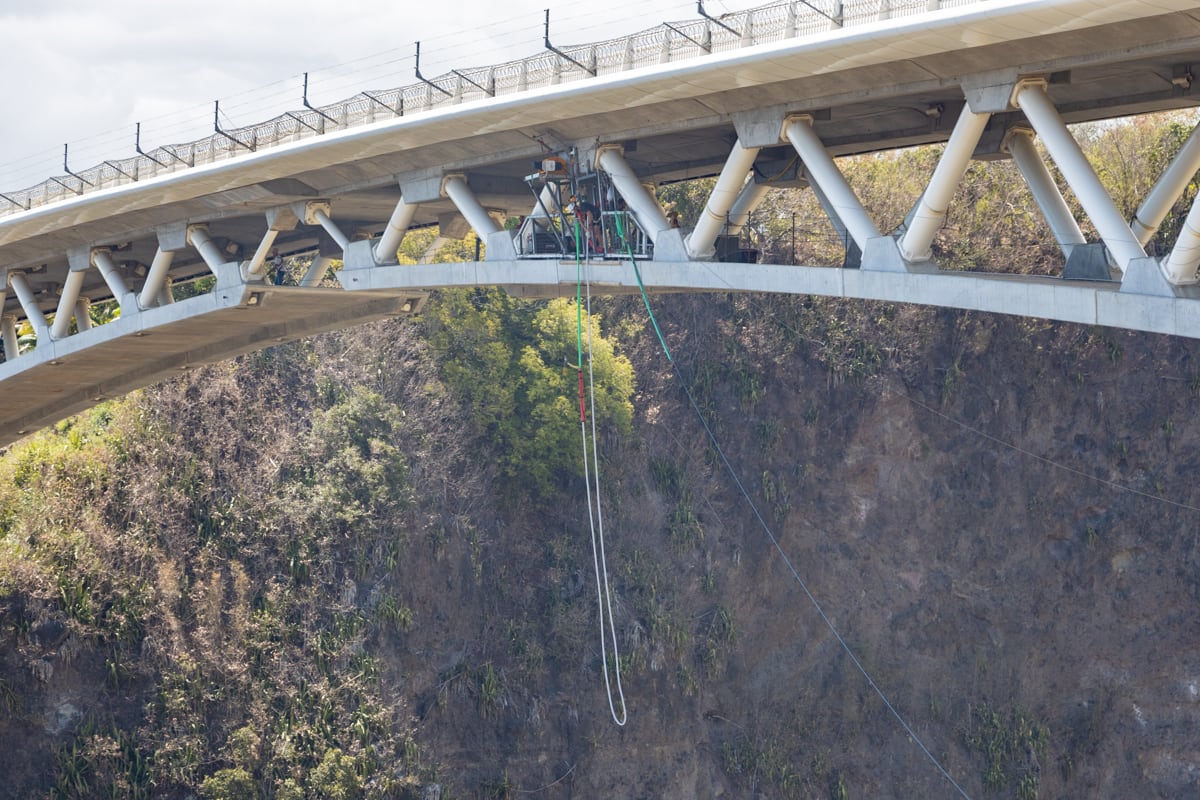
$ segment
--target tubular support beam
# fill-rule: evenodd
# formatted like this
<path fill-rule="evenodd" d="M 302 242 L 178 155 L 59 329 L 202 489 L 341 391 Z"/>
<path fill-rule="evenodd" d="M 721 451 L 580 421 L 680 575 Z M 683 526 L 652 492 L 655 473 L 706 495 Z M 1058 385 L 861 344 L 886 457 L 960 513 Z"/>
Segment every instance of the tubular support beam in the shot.
<path fill-rule="evenodd" d="M 1131 227 L 1140 244 L 1145 247 L 1153 237 L 1176 201 L 1181 197 L 1200 166 L 1200 124 L 1189 135 L 1171 163 L 1156 182 L 1131 222 Z"/>
<path fill-rule="evenodd" d="M 300 282 L 299 286 L 310 287 L 319 285 L 326 273 L 333 260 L 334 259 L 317 254 L 313 259 L 312 263 Z"/>
<path fill-rule="evenodd" d="M 14 315 L 3 315 L 0 319 L 0 336 L 3 342 L 5 357 L 4 361 L 11 361 L 20 355 L 19 344 L 19 340 L 17 334 L 17 317 Z"/>
<path fill-rule="evenodd" d="M 139 306 L 144 309 L 157 304 L 161 293 L 166 287 L 166 280 L 174 255 L 174 251 L 164 251 L 160 246 L 157 250 L 139 296 Z"/>
<path fill-rule="evenodd" d="M 1134 235 L 1130 226 L 1118 211 L 1080 147 L 1066 126 L 1047 94 L 1045 80 L 1028 80 L 1019 82 L 1013 92 L 1013 105 L 1021 109 L 1043 142 L 1050 155 L 1075 193 L 1119 269 L 1125 274 L 1133 260 L 1146 257 L 1145 250 Z"/>
<path fill-rule="evenodd" d="M 784 133 L 802 159 L 812 182 L 818 186 L 860 250 L 865 248 L 867 240 L 881 236 L 878 229 L 867 213 L 813 129 L 811 115 L 788 117 L 784 124 Z"/>
<path fill-rule="evenodd" d="M 320 225 L 338 245 L 343 252 L 349 247 L 350 240 L 333 221 L 324 209 L 318 208 L 313 211 L 314 217 Z"/>
<path fill-rule="evenodd" d="M 908 262 L 928 261 L 932 257 L 931 244 L 938 230 L 943 224 L 955 192 L 963 177 L 991 114 L 973 112 L 965 106 L 959 117 L 927 187 L 920 199 L 907 229 L 899 243 L 900 254 Z"/>
<path fill-rule="evenodd" d="M 1175 244 L 1166 260 L 1162 263 L 1161 267 L 1165 280 L 1174 285 L 1185 285 L 1200 282 L 1198 271 L 1200 264 L 1200 202 L 1194 202 L 1189 212 Z"/>
<path fill-rule="evenodd" d="M 693 231 L 685 240 L 689 256 L 694 259 L 709 259 L 715 252 L 714 244 L 717 237 L 728 224 L 730 211 L 740 195 L 760 148 L 755 147 L 745 148 L 738 139 L 734 144 L 707 202 Z"/>
<path fill-rule="evenodd" d="M 848 229 L 817 182 L 811 177 L 806 168 L 805 173 L 806 179 L 818 202 L 828 218 L 837 235 L 842 242 L 848 255 L 852 247 L 857 247 Z"/>
<path fill-rule="evenodd" d="M 662 209 L 658 203 L 645 188 L 624 158 L 622 145 L 607 145 L 599 148 L 596 158 L 597 163 L 611 178 L 617 190 L 625 201 L 636 220 L 652 242 L 656 243 L 660 233 L 669 229 L 670 225 Z"/>
<path fill-rule="evenodd" d="M 390 218 L 386 227 L 372 252 L 373 257 L 376 264 L 394 264 L 397 260 L 397 252 L 417 211 L 418 204 L 409 204 L 401 197 Z"/>
<path fill-rule="evenodd" d="M 279 232 L 269 228 L 264 235 L 253 256 L 246 266 L 245 273 L 249 279 L 260 279 L 266 274 L 267 257 Z"/>
<path fill-rule="evenodd" d="M 728 229 L 730 234 L 739 234 L 748 222 L 750 214 L 755 210 L 765 197 L 770 187 L 765 184 L 760 184 L 751 176 L 743 187 L 729 212 L 729 225 Z"/>
<path fill-rule="evenodd" d="M 91 252 L 91 261 L 99 270 L 111 292 L 121 308 L 122 314 L 130 313 L 135 310 L 127 306 L 130 294 L 125 281 L 107 249 L 96 249 Z"/>
<path fill-rule="evenodd" d="M 457 173 L 445 175 L 442 184 L 442 193 L 451 200 L 481 241 L 485 241 L 489 235 L 500 231 L 501 227 L 487 212 L 470 188 L 464 175 Z"/>
<path fill-rule="evenodd" d="M 37 304 L 35 296 L 24 274 L 19 272 L 11 272 L 7 277 L 28 320 L 39 337 L 49 334 L 48 324 L 44 315 Z"/>
<path fill-rule="evenodd" d="M 1010 154 L 1023 177 L 1066 258 L 1070 257 L 1071 253 L 1076 246 L 1086 244 L 1086 240 L 1077 222 L 1048 169 L 1038 153 L 1033 141 L 1033 132 L 1026 128 L 1015 128 L 1009 132 L 1003 146 Z"/>
<path fill-rule="evenodd" d="M 558 185 L 553 183 L 547 183 L 542 189 L 534 206 L 528 216 L 540 219 L 545 219 L 559 213 L 561 205 L 557 189 Z"/>
<path fill-rule="evenodd" d="M 71 321 L 79 294 L 84 282 L 85 274 L 82 270 L 70 270 L 67 274 L 59 301 L 50 333 L 52 339 L 61 339 L 68 336 Z"/>
<path fill-rule="evenodd" d="M 434 238 L 427 247 L 418 262 L 420 264 L 427 264 L 432 263 L 438 252 L 450 239 L 439 235 Z"/>
<path fill-rule="evenodd" d="M 79 297 L 75 303 L 74 312 L 76 323 L 77 332 L 84 332 L 89 330 L 93 327 L 90 315 L 90 300 L 86 297 Z"/>
<path fill-rule="evenodd" d="M 212 239 L 204 225 L 189 225 L 186 230 L 187 242 L 198 251 L 210 271 L 215 275 L 219 275 L 220 268 L 226 261 L 222 252 Z"/>

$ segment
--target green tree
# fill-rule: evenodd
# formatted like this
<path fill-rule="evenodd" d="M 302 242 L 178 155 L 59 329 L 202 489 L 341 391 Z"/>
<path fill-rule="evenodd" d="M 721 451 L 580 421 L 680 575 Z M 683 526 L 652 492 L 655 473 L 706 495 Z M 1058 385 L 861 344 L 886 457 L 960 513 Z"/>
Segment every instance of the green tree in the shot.
<path fill-rule="evenodd" d="M 312 771 L 309 776 L 309 796 L 323 800 L 354 800 L 362 795 L 362 786 L 356 770 L 356 758 L 344 753 L 340 748 L 331 748 L 325 752 L 321 761 Z"/>
<path fill-rule="evenodd" d="M 633 370 L 628 360 L 615 354 L 612 343 L 600 335 L 598 316 L 581 320 L 574 303 L 560 299 L 550 301 L 533 319 L 534 341 L 524 346 L 517 361 L 518 391 L 516 399 L 516 418 L 523 421 L 524 430 L 510 442 L 513 465 L 528 477 L 539 491 L 548 491 L 554 484 L 556 474 L 582 475 L 579 370 L 575 368 L 579 359 L 581 338 L 584 357 L 582 367 L 585 383 L 584 405 L 589 407 L 594 397 L 595 407 L 591 409 L 598 424 L 610 426 L 623 434 L 631 430 L 632 412 Z M 589 371 L 594 378 L 592 392 L 585 391 Z M 587 358 L 589 342 L 591 354 L 590 370 Z"/>
<path fill-rule="evenodd" d="M 529 487 L 535 495 L 545 496 L 564 478 L 583 476 L 583 466 L 580 445 L 579 350 L 582 343 L 584 379 L 593 376 L 596 425 L 625 434 L 631 430 L 634 375 L 629 359 L 616 353 L 612 343 L 602 335 L 599 316 L 580 310 L 572 300 L 556 299 L 543 304 L 518 301 L 495 289 L 443 293 L 430 304 L 427 316 L 432 341 L 441 354 L 442 376 L 469 407 L 481 433 L 499 445 L 501 472 L 515 484 Z M 591 361 L 586 360 L 590 345 Z"/>
<path fill-rule="evenodd" d="M 409 231 L 402 241 L 397 254 L 399 264 L 416 264 L 428 255 L 431 262 L 440 263 L 475 261 L 477 238 L 474 232 L 469 232 L 463 239 L 452 239 L 440 241 L 440 229 L 436 226 Z M 437 247 L 430 253 L 431 247 L 436 243 Z"/>
<path fill-rule="evenodd" d="M 200 795 L 207 800 L 256 800 L 258 794 L 253 776 L 242 767 L 237 767 L 219 770 L 211 776 L 205 778 L 200 788 Z"/>
<path fill-rule="evenodd" d="M 346 396 L 326 410 L 314 413 L 311 433 L 306 437 L 304 460 L 294 468 L 298 474 L 293 489 L 299 506 L 305 509 L 309 530 L 329 529 L 344 532 L 365 518 L 383 518 L 388 512 L 405 507 L 409 503 L 408 464 L 402 449 L 403 411 L 375 392 L 355 386 Z"/>

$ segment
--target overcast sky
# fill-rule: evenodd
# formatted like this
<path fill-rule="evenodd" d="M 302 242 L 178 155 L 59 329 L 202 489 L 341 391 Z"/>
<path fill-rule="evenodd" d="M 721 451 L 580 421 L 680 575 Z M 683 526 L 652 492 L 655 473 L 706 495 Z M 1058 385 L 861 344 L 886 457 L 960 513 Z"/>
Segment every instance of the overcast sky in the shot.
<path fill-rule="evenodd" d="M 103 161 L 134 155 L 134 125 L 140 121 L 142 149 L 201 138 L 212 131 L 213 102 L 219 99 L 224 128 L 251 124 L 301 106 L 303 73 L 309 72 L 309 102 L 321 106 L 365 91 L 413 84 L 413 42 L 421 40 L 421 73 L 430 78 L 453 69 L 497 63 L 541 52 L 545 8 L 550 7 L 552 43 L 557 46 L 596 41 L 698 16 L 695 0 L 610 0 L 604 3 L 566 3 L 561 0 L 202 0 L 0 0 L 0 51 L 5 65 L 1 87 L 5 123 L 0 130 L 0 191 L 22 189 L 62 172 L 63 144 L 69 142 L 70 168 L 76 172 Z M 765 0 L 707 0 L 704 10 L 713 15 L 759 6 Z"/>

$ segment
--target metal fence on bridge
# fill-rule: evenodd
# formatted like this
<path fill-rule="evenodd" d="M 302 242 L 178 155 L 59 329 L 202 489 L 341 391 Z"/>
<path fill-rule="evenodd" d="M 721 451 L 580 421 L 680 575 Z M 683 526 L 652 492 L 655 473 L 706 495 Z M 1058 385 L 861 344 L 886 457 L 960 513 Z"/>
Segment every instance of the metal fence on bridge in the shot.
<path fill-rule="evenodd" d="M 386 90 L 366 90 L 341 102 L 286 113 L 262 123 L 218 132 L 194 142 L 160 147 L 135 156 L 111 161 L 71 174 L 53 177 L 28 189 L 0 193 L 0 217 L 98 190 L 241 155 L 246 152 L 439 107 L 508 94 L 717 53 L 946 8 L 980 4 L 989 0 L 813 0 L 787 0 L 739 12 L 677 23 L 666 23 L 628 36 L 590 44 L 558 47 L 526 58 L 493 66 L 455 70 L 428 81 Z"/>

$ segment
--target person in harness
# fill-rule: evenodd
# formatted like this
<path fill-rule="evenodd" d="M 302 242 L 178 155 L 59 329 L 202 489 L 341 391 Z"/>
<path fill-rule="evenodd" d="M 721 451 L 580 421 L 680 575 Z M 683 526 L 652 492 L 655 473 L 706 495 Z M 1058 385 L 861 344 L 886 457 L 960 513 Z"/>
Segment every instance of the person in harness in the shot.
<path fill-rule="evenodd" d="M 571 195 L 567 209 L 568 213 L 573 213 L 580 222 L 588 241 L 590 252 L 604 252 L 603 242 L 600 221 L 601 217 L 599 208 L 587 200 L 580 201 L 576 196 Z"/>
<path fill-rule="evenodd" d="M 271 256 L 271 263 L 274 274 L 274 285 L 283 285 L 286 274 L 283 259 L 277 251 L 272 251 Z"/>

